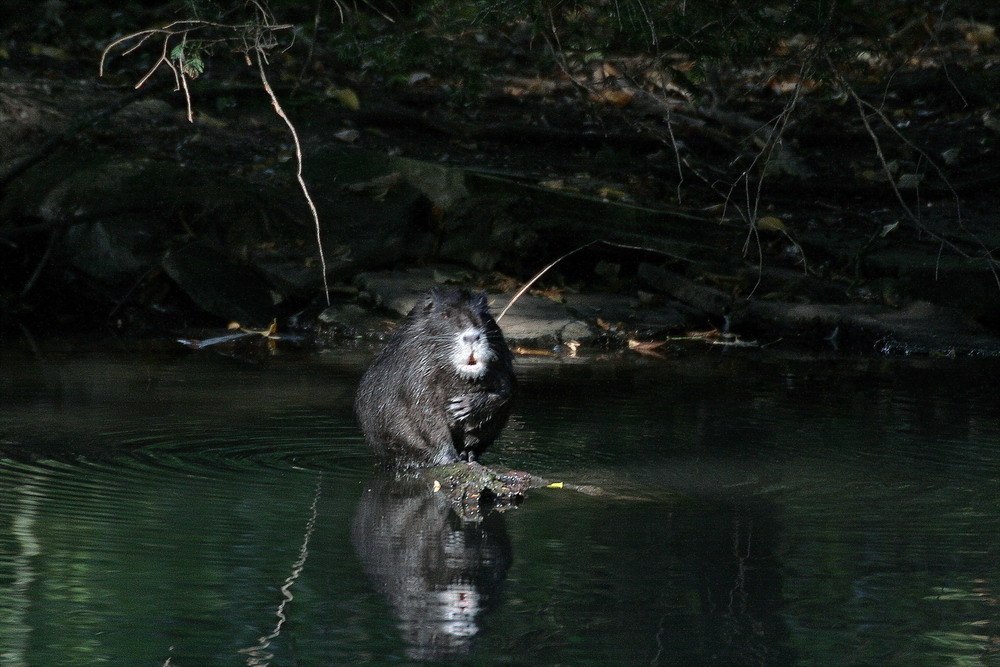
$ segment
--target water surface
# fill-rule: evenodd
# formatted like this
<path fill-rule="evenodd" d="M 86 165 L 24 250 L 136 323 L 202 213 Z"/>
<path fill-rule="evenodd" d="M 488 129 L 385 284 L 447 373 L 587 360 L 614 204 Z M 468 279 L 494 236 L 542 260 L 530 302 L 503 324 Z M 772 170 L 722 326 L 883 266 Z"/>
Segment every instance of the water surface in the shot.
<path fill-rule="evenodd" d="M 1000 407 L 995 386 L 1000 366 L 993 360 L 799 358 L 759 351 L 696 350 L 668 359 L 517 360 L 522 392 L 508 431 L 484 459 L 563 481 L 600 485 L 612 494 L 595 498 L 560 489 L 533 490 L 519 508 L 478 521 L 461 520 L 437 493 L 378 476 L 349 411 L 354 389 L 370 351 L 286 352 L 252 362 L 166 346 L 51 343 L 35 351 L 10 342 L 1 351 L 0 388 L 0 663 L 7 665 L 83 665 L 407 664 L 449 660 L 467 664 L 680 665 L 956 665 L 1000 663 L 997 601 L 1000 594 Z"/>

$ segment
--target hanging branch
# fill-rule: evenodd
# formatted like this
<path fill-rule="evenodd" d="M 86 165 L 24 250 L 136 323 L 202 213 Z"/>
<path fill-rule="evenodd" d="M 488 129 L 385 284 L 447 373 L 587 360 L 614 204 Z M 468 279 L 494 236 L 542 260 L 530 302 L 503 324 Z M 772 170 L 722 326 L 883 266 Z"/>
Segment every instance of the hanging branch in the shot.
<path fill-rule="evenodd" d="M 311 212 L 316 232 L 316 238 L 321 266 L 324 291 L 326 297 L 327 305 L 330 305 L 329 288 L 327 280 L 325 258 L 322 244 L 321 231 L 317 210 L 311 197 L 307 186 L 302 174 L 303 168 L 303 160 L 300 142 L 295 128 L 283 109 L 266 76 L 262 51 L 256 51 L 257 65 L 263 86 L 270 98 L 275 112 L 286 124 L 292 136 L 295 148 L 297 166 L 296 177 Z"/>
<path fill-rule="evenodd" d="M 175 21 L 162 27 L 139 31 L 119 38 L 107 45 L 100 56 L 99 75 L 103 77 L 107 58 L 114 48 L 133 42 L 121 55 L 130 55 L 155 38 L 162 38 L 159 56 L 151 67 L 134 86 L 138 90 L 162 67 L 169 69 L 174 77 L 175 91 L 184 92 L 188 121 L 193 122 L 194 118 L 188 79 L 196 79 L 204 70 L 203 54 L 220 44 L 228 45 L 242 53 L 248 66 L 256 65 L 264 90 L 270 99 L 272 107 L 290 131 L 295 148 L 296 160 L 296 179 L 308 205 L 316 232 L 316 238 L 326 302 L 330 303 L 325 256 L 322 244 L 321 227 L 317 210 L 303 176 L 303 159 L 300 141 L 294 125 L 285 112 L 267 78 L 264 65 L 267 61 L 266 53 L 277 45 L 276 31 L 294 28 L 292 24 L 277 24 L 265 4 L 256 0 L 251 0 L 250 4 L 257 15 L 255 20 L 239 24 L 227 24 L 196 19 Z"/>

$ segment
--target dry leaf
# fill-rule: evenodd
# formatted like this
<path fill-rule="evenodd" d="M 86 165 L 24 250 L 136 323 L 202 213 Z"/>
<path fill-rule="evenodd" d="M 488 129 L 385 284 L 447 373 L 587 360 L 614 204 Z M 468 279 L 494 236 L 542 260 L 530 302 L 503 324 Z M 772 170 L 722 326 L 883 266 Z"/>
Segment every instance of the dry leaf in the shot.
<path fill-rule="evenodd" d="M 976 46 L 991 46 L 997 43 L 997 38 L 995 26 L 979 23 L 973 23 L 969 25 L 965 34 L 965 41 Z"/>
<path fill-rule="evenodd" d="M 668 341 L 638 341 L 634 339 L 628 339 L 628 348 L 636 351 L 647 350 L 654 350 L 665 345 Z"/>
<path fill-rule="evenodd" d="M 533 289 L 528 292 L 533 295 L 545 298 L 556 303 L 563 303 L 564 299 L 563 295 L 564 291 L 559 289 Z"/>
<path fill-rule="evenodd" d="M 58 60 L 65 60 L 69 59 L 69 54 L 64 50 L 60 48 L 42 44 L 33 43 L 29 45 L 28 50 L 31 55 L 41 56 Z"/>
<path fill-rule="evenodd" d="M 599 196 L 604 199 L 622 199 L 627 197 L 626 193 L 620 190 L 607 186 L 599 188 L 598 193 Z"/>
<path fill-rule="evenodd" d="M 658 350 L 668 341 L 639 341 L 632 339 L 628 339 L 628 349 L 644 355 L 663 359 L 665 356 Z"/>
<path fill-rule="evenodd" d="M 354 143 L 360 136 L 360 132 L 355 129 L 345 129 L 333 134 L 334 138 L 346 143 Z"/>
<path fill-rule="evenodd" d="M 552 357 L 556 354 L 551 350 L 547 349 L 527 348 L 520 346 L 516 346 L 511 350 L 514 354 L 526 356 L 537 356 Z"/>
<path fill-rule="evenodd" d="M 327 96 L 338 101 L 343 106 L 353 111 L 359 110 L 360 106 L 360 101 L 358 95 L 352 90 L 348 88 L 340 89 L 331 87 L 326 90 Z"/>
<path fill-rule="evenodd" d="M 758 230 L 767 231 L 773 231 L 777 232 L 786 230 L 784 223 L 778 218 L 774 216 L 765 216 L 757 219 L 756 226 Z"/>
<path fill-rule="evenodd" d="M 401 182 L 402 178 L 401 172 L 395 171 L 373 179 L 369 181 L 354 183 L 347 186 L 347 189 L 352 192 L 364 193 L 376 200 L 381 200 Z"/>
<path fill-rule="evenodd" d="M 884 225 L 879 233 L 880 237 L 885 238 L 888 234 L 892 232 L 899 227 L 900 223 L 901 222 L 897 221 L 896 222 Z"/>
<path fill-rule="evenodd" d="M 627 106 L 632 102 L 634 95 L 631 91 L 616 89 L 607 89 L 609 90 L 598 91 L 594 92 L 591 97 L 596 101 L 606 103 L 619 108 Z"/>
<path fill-rule="evenodd" d="M 773 77 L 767 82 L 766 87 L 776 94 L 788 94 L 793 93 L 798 89 L 805 93 L 810 92 L 817 88 L 818 84 L 816 81 L 809 79 L 801 79 L 798 75 L 794 74 L 784 78 Z"/>

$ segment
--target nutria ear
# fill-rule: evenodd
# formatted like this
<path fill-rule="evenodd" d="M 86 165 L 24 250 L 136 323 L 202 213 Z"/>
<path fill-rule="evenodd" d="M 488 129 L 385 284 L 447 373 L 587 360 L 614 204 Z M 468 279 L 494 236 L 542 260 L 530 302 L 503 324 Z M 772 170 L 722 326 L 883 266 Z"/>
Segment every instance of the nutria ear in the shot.
<path fill-rule="evenodd" d="M 420 301 L 419 301 L 416 307 L 418 309 L 425 315 L 430 314 L 434 307 L 435 302 L 439 301 L 439 296 L 436 289 L 429 294 Z"/>
<path fill-rule="evenodd" d="M 484 292 L 478 291 L 480 292 L 474 292 L 468 295 L 471 306 L 474 311 L 483 313 L 487 313 L 489 311 L 487 297 Z"/>

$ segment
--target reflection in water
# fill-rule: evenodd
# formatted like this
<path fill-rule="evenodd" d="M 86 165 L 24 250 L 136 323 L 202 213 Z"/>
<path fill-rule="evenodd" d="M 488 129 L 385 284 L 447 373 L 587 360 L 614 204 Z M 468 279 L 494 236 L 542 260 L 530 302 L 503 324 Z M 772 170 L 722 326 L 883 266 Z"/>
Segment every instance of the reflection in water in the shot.
<path fill-rule="evenodd" d="M 286 608 L 293 600 L 292 588 L 302 573 L 309 555 L 309 543 L 315 530 L 318 511 L 318 505 L 321 495 L 323 477 L 321 472 L 317 478 L 310 510 L 310 515 L 306 523 L 302 543 L 299 549 L 298 557 L 291 567 L 291 572 L 279 590 L 282 597 L 275 613 L 277 620 L 273 629 L 269 634 L 261 636 L 254 646 L 241 649 L 240 653 L 248 655 L 246 665 L 251 666 L 268 665 L 275 656 L 269 649 L 274 641 L 281 635 L 282 629 L 288 619 Z"/>
<path fill-rule="evenodd" d="M 388 472 L 368 482 L 360 499 L 352 525 L 352 541 L 366 572 L 375 586 L 393 606 L 404 638 L 409 646 L 408 655 L 414 659 L 437 659 L 469 653 L 474 639 L 481 633 L 482 615 L 496 605 L 500 588 L 511 563 L 511 548 L 502 515 L 493 511 L 477 522 L 460 519 L 443 493 L 434 493 L 425 480 L 397 480 Z"/>
<path fill-rule="evenodd" d="M 780 562 L 775 555 L 782 524 L 773 517 L 774 508 L 767 504 L 744 499 L 721 511 L 716 511 L 699 523 L 696 534 L 687 536 L 684 543 L 694 545 L 693 556 L 697 565 L 697 581 L 704 632 L 700 645 L 693 647 L 694 654 L 679 654 L 678 647 L 688 643 L 683 635 L 664 645 L 667 652 L 662 661 L 654 660 L 654 664 L 674 664 L 678 657 L 683 657 L 682 664 L 715 664 L 733 667 L 743 665 L 789 665 L 794 663 L 793 654 L 787 643 L 788 632 L 780 613 L 782 598 Z"/>
<path fill-rule="evenodd" d="M 32 560 L 41 553 L 35 530 L 38 513 L 37 487 L 30 483 L 26 483 L 15 488 L 16 496 L 12 532 L 17 545 L 16 550 L 11 559 L 12 582 L 9 588 L 8 603 L 3 610 L 6 618 L 0 625 L 0 658 L 4 664 L 17 665 L 28 664 L 26 646 L 31 633 L 31 626 L 27 619 L 30 608 L 28 593 L 36 578 Z"/>

